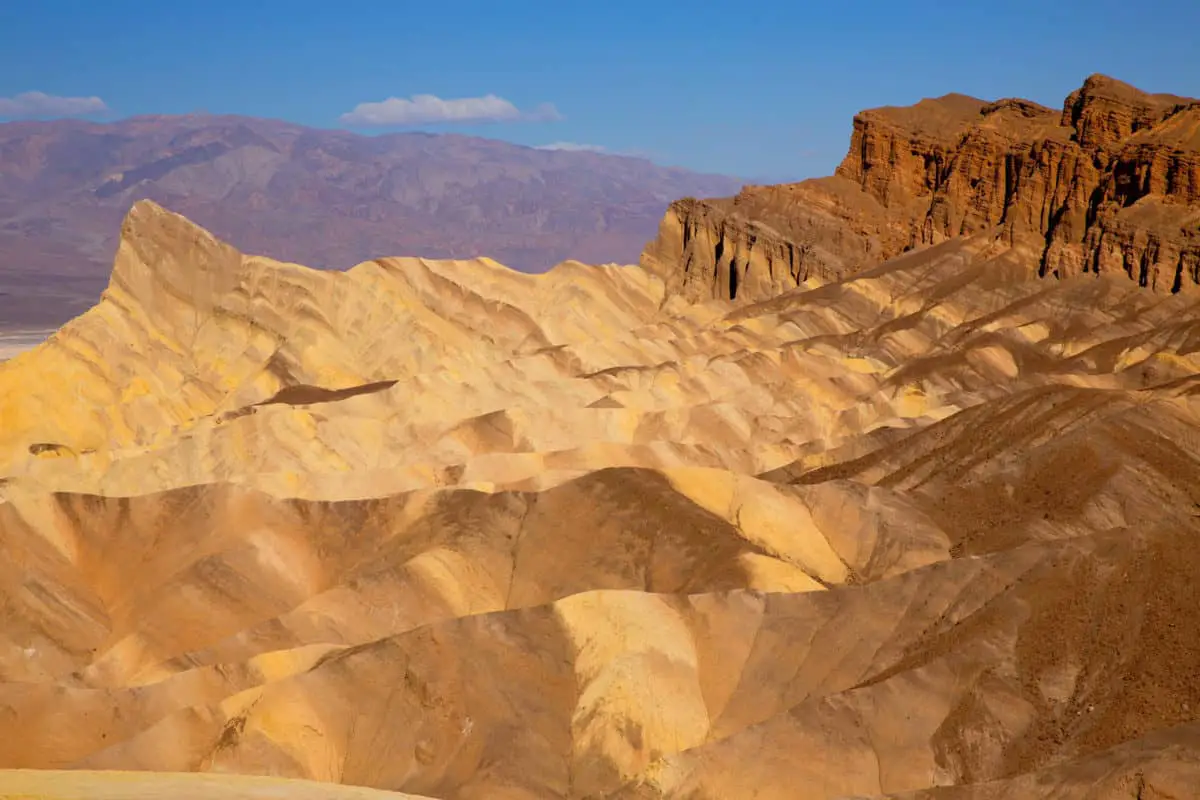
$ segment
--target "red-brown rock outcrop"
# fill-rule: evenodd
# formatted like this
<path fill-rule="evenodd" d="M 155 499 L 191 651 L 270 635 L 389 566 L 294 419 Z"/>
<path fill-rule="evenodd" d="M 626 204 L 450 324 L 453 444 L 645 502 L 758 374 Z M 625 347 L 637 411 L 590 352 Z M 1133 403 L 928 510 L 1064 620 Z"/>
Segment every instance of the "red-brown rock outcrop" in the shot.
<path fill-rule="evenodd" d="M 1200 287 L 1200 101 L 1163 94 L 1150 95 L 1106 76 L 1094 75 L 1067 98 L 1061 112 L 1022 99 L 982 100 L 954 94 L 904 107 L 883 107 L 856 115 L 849 150 L 833 177 L 780 186 L 745 188 L 736 198 L 713 201 L 684 200 L 672 205 L 643 257 L 643 265 L 667 279 L 669 287 L 692 299 L 711 297 L 762 299 L 814 277 L 825 280 L 845 276 L 914 248 L 987 231 L 1026 254 L 1030 268 L 1052 276 L 1119 271 L 1152 290 L 1176 292 Z"/>

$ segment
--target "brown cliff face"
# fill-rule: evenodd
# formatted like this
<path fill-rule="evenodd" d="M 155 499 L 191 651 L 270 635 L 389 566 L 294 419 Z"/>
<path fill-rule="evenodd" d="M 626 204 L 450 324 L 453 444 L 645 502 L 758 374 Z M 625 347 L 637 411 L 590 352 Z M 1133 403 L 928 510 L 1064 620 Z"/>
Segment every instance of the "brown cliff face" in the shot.
<path fill-rule="evenodd" d="M 888 220 L 884 206 L 843 178 L 834 177 L 795 184 L 747 187 L 734 198 L 714 200 L 687 198 L 673 203 L 661 223 L 658 236 L 644 251 L 641 265 L 663 278 L 670 292 L 692 301 L 719 298 L 757 300 L 775 296 L 811 279 L 832 280 L 896 253 L 906 231 Z"/>
<path fill-rule="evenodd" d="M 1147 94 L 1129 85 L 1102 75 L 1093 75 L 1087 79 L 1082 87 L 1069 95 L 1064 104 L 1061 125 L 1075 130 L 1077 140 L 1082 147 L 1112 151 L 1133 134 L 1156 126 L 1181 107 L 1195 104 L 1197 100 L 1166 94 Z"/>
<path fill-rule="evenodd" d="M 849 150 L 834 177 L 775 187 L 748 187 L 734 199 L 673 204 L 642 262 L 677 286 L 690 299 L 711 296 L 754 300 L 792 288 L 809 278 L 839 278 L 912 249 L 990 230 L 1001 241 L 1028 254 L 1028 263 L 1043 276 L 1120 271 L 1149 289 L 1174 292 L 1200 288 L 1200 101 L 1168 95 L 1152 95 L 1098 74 L 1067 98 L 1061 112 L 1021 99 L 1005 99 L 990 103 L 961 95 L 949 95 L 907 107 L 884 107 L 856 115 Z M 805 252 L 802 269 L 774 270 L 783 253 Z"/>

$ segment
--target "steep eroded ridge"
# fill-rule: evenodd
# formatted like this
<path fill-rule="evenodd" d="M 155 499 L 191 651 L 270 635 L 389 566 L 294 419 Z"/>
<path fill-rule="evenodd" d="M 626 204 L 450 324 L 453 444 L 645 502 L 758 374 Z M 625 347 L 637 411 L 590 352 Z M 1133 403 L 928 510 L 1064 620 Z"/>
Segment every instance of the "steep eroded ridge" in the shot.
<path fill-rule="evenodd" d="M 378 259 L 344 272 L 327 272 L 242 254 L 193 223 L 146 200 L 134 205 L 124 224 L 111 280 L 100 302 L 33 350 L 4 363 L 0 378 L 0 477 L 26 471 L 28 460 L 64 452 L 105 464 L 118 452 L 190 441 L 187 435 L 265 410 L 284 407 L 269 401 L 294 395 L 304 387 L 353 396 L 356 388 L 402 377 L 414 382 L 452 362 L 469 371 L 474 364 L 500 368 L 507 360 L 617 330 L 635 330 L 663 301 L 661 285 L 641 271 L 563 263 L 543 277 L 525 276 L 486 259 L 442 262 L 417 259 Z"/>
<path fill-rule="evenodd" d="M 644 266 L 667 278 L 669 287 L 692 299 L 715 297 L 761 299 L 809 282 L 841 278 L 911 249 L 988 231 L 1014 250 L 1016 257 L 1041 276 L 1117 273 L 1157 292 L 1193 291 L 1200 285 L 1200 101 L 1168 95 L 1150 95 L 1106 76 L 1094 75 L 1067 98 L 1061 112 L 1021 99 L 1005 99 L 990 103 L 958 94 L 925 100 L 911 107 L 884 107 L 856 115 L 849 150 L 833 177 L 780 186 L 747 187 L 735 198 L 713 201 L 683 200 L 672 205 L 643 257 Z"/>

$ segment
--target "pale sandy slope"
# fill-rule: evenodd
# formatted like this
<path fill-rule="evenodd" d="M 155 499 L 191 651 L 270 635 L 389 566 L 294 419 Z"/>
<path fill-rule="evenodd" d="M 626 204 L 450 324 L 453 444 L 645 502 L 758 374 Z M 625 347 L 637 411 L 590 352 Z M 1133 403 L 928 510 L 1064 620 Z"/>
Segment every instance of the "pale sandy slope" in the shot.
<path fill-rule="evenodd" d="M 977 237 L 910 255 L 853 279 L 745 306 L 685 305 L 640 269 L 563 266 L 542 277 L 519 275 L 493 263 L 390 259 L 331 274 L 239 255 L 182 219 L 144 202 L 127 219 L 112 284 L 100 304 L 37 348 L 0 366 L 0 767 L 262 774 L 365 786 L 443 798 L 540 797 L 834 798 L 940 789 L 952 798 L 1081 797 L 1166 796 L 1195 779 L 1200 662 L 1197 419 L 1200 328 L 1196 303 L 1089 276 L 1061 282 L 1030 279 L 1022 254 Z"/>
<path fill-rule="evenodd" d="M 348 786 L 333 786 L 329 784 L 239 775 L 172 774 L 168 773 L 25 770 L 0 770 L 0 797 L 27 800 L 184 800 L 422 800 L 415 796 Z"/>

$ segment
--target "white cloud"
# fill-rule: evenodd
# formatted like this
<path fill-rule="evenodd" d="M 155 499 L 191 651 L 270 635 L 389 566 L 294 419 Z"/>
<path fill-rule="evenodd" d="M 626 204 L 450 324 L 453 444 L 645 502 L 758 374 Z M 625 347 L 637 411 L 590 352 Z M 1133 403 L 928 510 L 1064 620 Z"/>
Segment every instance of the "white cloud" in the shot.
<path fill-rule="evenodd" d="M 12 97 L 0 97 L 0 118 L 72 117 L 89 115 L 107 111 L 108 107 L 101 98 L 95 96 L 87 97 L 67 97 L 50 95 L 37 91 L 32 91 L 19 94 Z"/>
<path fill-rule="evenodd" d="M 560 141 L 538 146 L 535 148 L 542 150 L 552 150 L 578 152 L 587 152 L 604 153 L 608 151 L 604 146 L 570 142 L 564 142 Z"/>
<path fill-rule="evenodd" d="M 350 112 L 341 115 L 340 120 L 346 124 L 360 126 L 397 126 L 436 123 L 502 122 L 529 121 L 554 121 L 562 118 L 553 104 L 545 103 L 528 112 L 521 111 L 510 101 L 492 94 L 473 98 L 443 99 L 433 95 L 423 94 L 407 98 L 392 97 L 379 102 L 360 103 Z"/>

